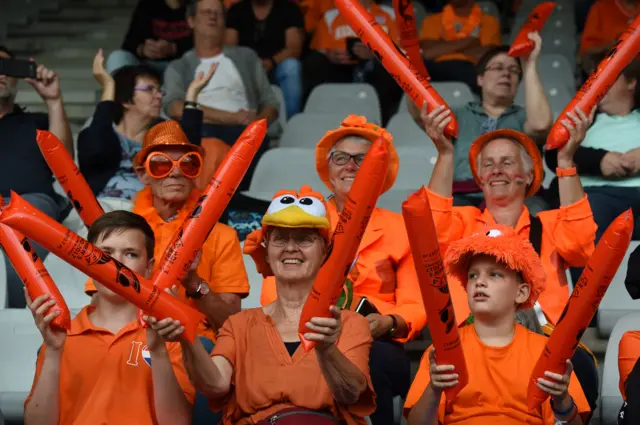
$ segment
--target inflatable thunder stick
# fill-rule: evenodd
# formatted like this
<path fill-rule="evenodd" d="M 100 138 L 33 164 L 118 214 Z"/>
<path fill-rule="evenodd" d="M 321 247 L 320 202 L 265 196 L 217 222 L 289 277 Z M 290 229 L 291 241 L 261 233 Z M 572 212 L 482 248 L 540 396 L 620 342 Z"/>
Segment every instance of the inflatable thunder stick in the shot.
<path fill-rule="evenodd" d="M 426 76 L 421 75 L 396 46 L 372 15 L 356 0 L 335 0 L 335 5 L 355 33 L 369 48 L 377 59 L 391 75 L 417 106 L 420 110 L 425 100 L 429 112 L 439 106 L 443 106 L 450 109 L 446 103 L 427 80 Z M 458 133 L 458 124 L 456 118 L 451 114 L 452 119 L 443 132 L 449 137 L 456 137 Z"/>
<path fill-rule="evenodd" d="M 47 270 L 28 239 L 23 235 L 4 224 L 0 224 L 0 243 L 8 259 L 11 263 L 25 286 L 30 298 L 33 300 L 44 294 L 49 294 L 49 300 L 53 300 L 57 303 L 47 311 L 46 315 L 56 311 L 60 313 L 51 323 L 52 326 L 62 329 L 70 330 L 71 316 L 67 305 L 59 290 L 53 281 Z M 4 199 L 0 198 L 0 209 L 5 209 Z"/>
<path fill-rule="evenodd" d="M 569 133 L 562 123 L 567 118 L 566 114 L 578 107 L 587 115 L 591 114 L 592 109 L 597 106 L 624 69 L 637 55 L 640 50 L 640 15 L 638 15 L 607 53 L 606 57 L 600 62 L 595 70 L 564 109 L 552 126 L 546 141 L 546 149 L 553 149 L 560 148 L 566 144 L 569 139 Z"/>
<path fill-rule="evenodd" d="M 101 216 L 104 212 L 73 159 L 59 139 L 53 134 L 47 131 L 37 130 L 37 135 L 36 140 L 45 160 L 85 225 L 89 227 L 97 218 Z"/>
<path fill-rule="evenodd" d="M 185 337 L 193 343 L 199 322 L 203 319 L 203 315 L 169 294 L 152 285 L 147 279 L 143 278 L 84 239 L 38 210 L 17 194 L 12 192 L 10 205 L 0 213 L 0 222 L 19 231 L 71 265 L 141 309 L 160 320 L 169 317 L 180 321 L 185 328 Z"/>
<path fill-rule="evenodd" d="M 616 218 L 608 227 L 598 243 L 571 295 L 560 318 L 534 368 L 528 385 L 527 398 L 529 410 L 536 408 L 547 399 L 548 394 L 542 391 L 536 384 L 537 380 L 544 377 L 544 372 L 549 371 L 562 375 L 566 370 L 566 361 L 572 357 L 584 332 L 589 324 L 619 267 L 629 246 L 634 226 L 633 214 L 629 209 Z"/>
<path fill-rule="evenodd" d="M 336 304 L 337 300 L 344 285 L 345 280 L 356 257 L 357 251 L 382 188 L 388 167 L 389 153 L 381 138 L 378 138 L 366 155 L 353 183 L 345 204 L 341 212 L 330 243 L 325 261 L 318 273 L 311 291 L 303 308 L 299 324 L 299 330 L 300 339 L 306 352 L 310 350 L 315 346 L 315 342 L 305 340 L 303 335 L 310 331 L 305 325 L 313 317 L 330 317 L 329 307 Z"/>
<path fill-rule="evenodd" d="M 410 244 L 423 302 L 427 313 L 427 317 L 432 318 L 428 323 L 439 364 L 453 365 L 458 376 L 459 383 L 454 387 L 445 390 L 447 399 L 452 400 L 460 390 L 468 384 L 468 373 L 452 302 L 445 271 L 427 194 L 423 186 L 419 191 L 411 195 L 402 205 L 402 213 Z"/>
<path fill-rule="evenodd" d="M 528 56 L 533 50 L 535 46 L 534 42 L 528 38 L 529 34 L 533 32 L 540 32 L 553 11 L 555 4 L 554 2 L 545 2 L 539 4 L 534 8 L 524 24 L 519 31 L 512 44 L 510 47 L 508 54 L 513 57 Z"/>
<path fill-rule="evenodd" d="M 418 34 L 417 33 L 417 26 L 414 9 L 412 4 L 412 0 L 393 0 L 393 5 L 396 17 L 396 28 L 397 26 L 401 46 L 407 53 L 408 58 L 411 63 L 423 77 L 428 78 L 428 73 L 424 64 L 420 50 Z"/>
<path fill-rule="evenodd" d="M 165 251 L 154 276 L 153 283 L 163 290 L 177 284 L 186 276 L 192 263 L 205 242 L 209 234 L 226 208 L 252 161 L 266 134 L 267 128 L 266 118 L 249 124 L 229 151 L 220 165 L 191 213 L 174 236 L 172 241 Z"/>

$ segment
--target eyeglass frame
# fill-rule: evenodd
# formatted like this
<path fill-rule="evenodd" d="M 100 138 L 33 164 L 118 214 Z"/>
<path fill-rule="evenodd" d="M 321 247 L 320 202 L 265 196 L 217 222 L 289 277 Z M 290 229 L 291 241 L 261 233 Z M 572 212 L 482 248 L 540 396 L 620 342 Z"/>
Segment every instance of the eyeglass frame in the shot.
<path fill-rule="evenodd" d="M 136 91 L 148 93 L 154 95 L 152 94 L 158 93 L 162 96 L 166 96 L 166 91 L 160 87 L 160 88 L 157 87 L 153 85 L 147 84 L 143 84 L 134 87 L 134 91 Z"/>
<path fill-rule="evenodd" d="M 334 164 L 338 166 L 346 166 L 349 162 L 353 160 L 354 164 L 358 167 L 360 167 L 366 155 L 366 153 L 351 154 L 343 151 L 336 150 L 329 153 L 329 160 Z M 345 155 L 349 157 L 347 161 L 343 164 L 340 164 L 335 161 L 334 156 L 336 154 L 341 154 Z M 360 157 L 359 162 L 356 158 Z"/>
<path fill-rule="evenodd" d="M 203 163 L 204 159 L 200 153 L 196 151 L 190 151 L 185 153 L 177 160 L 175 160 L 165 153 L 160 151 L 156 151 L 149 153 L 144 163 L 144 168 L 147 174 L 151 177 L 155 179 L 162 179 L 168 177 L 173 171 L 176 166 L 184 176 L 190 179 L 195 179 L 201 175 L 204 164 Z M 156 155 L 162 156 L 172 162 L 172 166 L 166 174 L 161 176 L 157 176 L 151 173 L 150 166 L 151 158 Z M 195 176 L 188 176 L 180 166 L 180 164 L 188 155 L 194 155 L 198 158 L 200 162 L 200 166 L 198 171 Z"/>
<path fill-rule="evenodd" d="M 277 243 L 273 240 L 273 234 L 278 233 L 275 231 L 269 233 L 267 240 L 269 244 L 279 248 L 283 248 L 289 246 L 289 241 L 293 240 L 295 246 L 299 248 L 308 248 L 312 246 L 314 242 L 322 238 L 315 235 L 308 234 L 303 236 L 310 238 L 309 244 L 300 245 L 294 236 L 289 232 L 287 233 L 287 237 L 283 244 Z"/>

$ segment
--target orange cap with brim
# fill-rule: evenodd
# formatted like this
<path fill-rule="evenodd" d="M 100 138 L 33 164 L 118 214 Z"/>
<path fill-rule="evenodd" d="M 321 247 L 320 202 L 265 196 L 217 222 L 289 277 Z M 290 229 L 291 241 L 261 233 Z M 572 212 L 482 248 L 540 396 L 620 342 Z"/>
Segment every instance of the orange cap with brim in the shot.
<path fill-rule="evenodd" d="M 349 115 L 342 122 L 340 128 L 334 130 L 328 131 L 322 139 L 316 144 L 316 169 L 320 178 L 329 189 L 333 191 L 329 176 L 329 160 L 328 155 L 332 148 L 341 140 L 349 136 L 359 136 L 371 141 L 372 143 L 381 137 L 385 143 L 389 154 L 389 164 L 386 177 L 382 189 L 383 193 L 390 189 L 394 184 L 399 168 L 399 158 L 393 143 L 392 135 L 383 128 L 372 123 L 367 123 L 365 116 Z"/>
<path fill-rule="evenodd" d="M 474 141 L 469 151 L 469 161 L 471 170 L 475 180 L 480 185 L 481 183 L 478 175 L 477 164 L 477 159 L 484 146 L 489 142 L 497 139 L 504 138 L 515 141 L 524 147 L 526 151 L 532 160 L 533 164 L 533 180 L 524 197 L 528 198 L 536 194 L 540 188 L 542 184 L 544 176 L 544 171 L 541 154 L 539 149 L 535 143 L 529 137 L 522 133 L 511 129 L 499 129 L 484 134 Z"/>
<path fill-rule="evenodd" d="M 157 124 L 150 129 L 146 134 L 143 141 L 141 150 L 135 156 L 133 160 L 134 167 L 138 167 L 143 165 L 149 153 L 153 151 L 158 150 L 165 146 L 176 147 L 184 147 L 186 150 L 199 152 L 202 157 L 205 158 L 205 150 L 200 146 L 191 144 L 178 122 L 173 120 L 168 120 Z"/>
<path fill-rule="evenodd" d="M 530 295 L 526 302 L 519 305 L 518 309 L 531 309 L 546 286 L 546 275 L 539 257 L 529 241 L 516 233 L 512 227 L 501 225 L 487 227 L 486 232 L 473 235 L 451 243 L 445 255 L 444 261 L 446 272 L 459 280 L 466 289 L 470 264 L 473 257 L 479 255 L 486 255 L 495 257 L 498 262 L 502 263 L 510 269 L 521 273 L 525 282 L 529 283 Z"/>

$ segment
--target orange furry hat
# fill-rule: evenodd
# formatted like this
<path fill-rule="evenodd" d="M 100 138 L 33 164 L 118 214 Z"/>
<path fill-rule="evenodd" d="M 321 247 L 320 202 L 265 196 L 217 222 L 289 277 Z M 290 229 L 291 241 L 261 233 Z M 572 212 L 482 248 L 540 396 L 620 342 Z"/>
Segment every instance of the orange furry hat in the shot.
<path fill-rule="evenodd" d="M 456 277 L 466 287 L 471 259 L 477 255 L 487 255 L 495 257 L 497 261 L 505 265 L 510 269 L 521 273 L 525 282 L 529 283 L 530 295 L 526 302 L 519 305 L 518 309 L 531 309 L 546 285 L 546 275 L 539 257 L 530 242 L 517 234 L 512 227 L 501 225 L 494 225 L 487 228 L 486 232 L 473 235 L 451 243 L 446 253 L 444 261 L 446 272 Z"/>
<path fill-rule="evenodd" d="M 315 192 L 307 185 L 301 187 L 300 191 L 282 190 L 275 194 L 267 211 L 262 220 L 262 228 L 252 232 L 246 237 L 243 249 L 243 253 L 251 256 L 256 264 L 257 271 L 265 277 L 274 275 L 265 259 L 266 247 L 264 243 L 267 236 L 267 227 L 304 228 L 316 229 L 328 244 L 331 237 L 331 225 L 323 195 L 319 192 Z"/>

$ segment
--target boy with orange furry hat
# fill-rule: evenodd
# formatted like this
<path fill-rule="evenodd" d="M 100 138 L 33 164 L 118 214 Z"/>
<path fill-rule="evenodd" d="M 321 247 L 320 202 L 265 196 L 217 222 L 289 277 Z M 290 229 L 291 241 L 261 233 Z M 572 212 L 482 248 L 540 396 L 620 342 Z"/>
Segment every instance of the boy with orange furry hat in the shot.
<path fill-rule="evenodd" d="M 420 368 L 409 392 L 405 405 L 410 425 L 464 424 L 469 425 L 499 424 L 504 425 L 537 424 L 552 425 L 557 422 L 564 424 L 580 425 L 589 413 L 589 407 L 569 360 L 564 376 L 545 371 L 545 378 L 539 379 L 537 385 L 552 397 L 532 412 L 527 409 L 527 387 L 533 369 L 546 344 L 547 337 L 534 333 L 515 322 L 516 310 L 531 308 L 544 288 L 546 278 L 539 258 L 529 241 L 517 235 L 511 227 L 496 225 L 486 229 L 486 233 L 474 235 L 452 243 L 447 251 L 444 261 L 447 274 L 456 276 L 466 287 L 469 306 L 474 318 L 473 323 L 460 328 L 460 335 L 469 374 L 469 383 L 451 400 L 442 397 L 443 391 L 458 384 L 458 376 L 453 366 L 437 363 L 437 353 L 430 347 L 421 360 Z"/>

